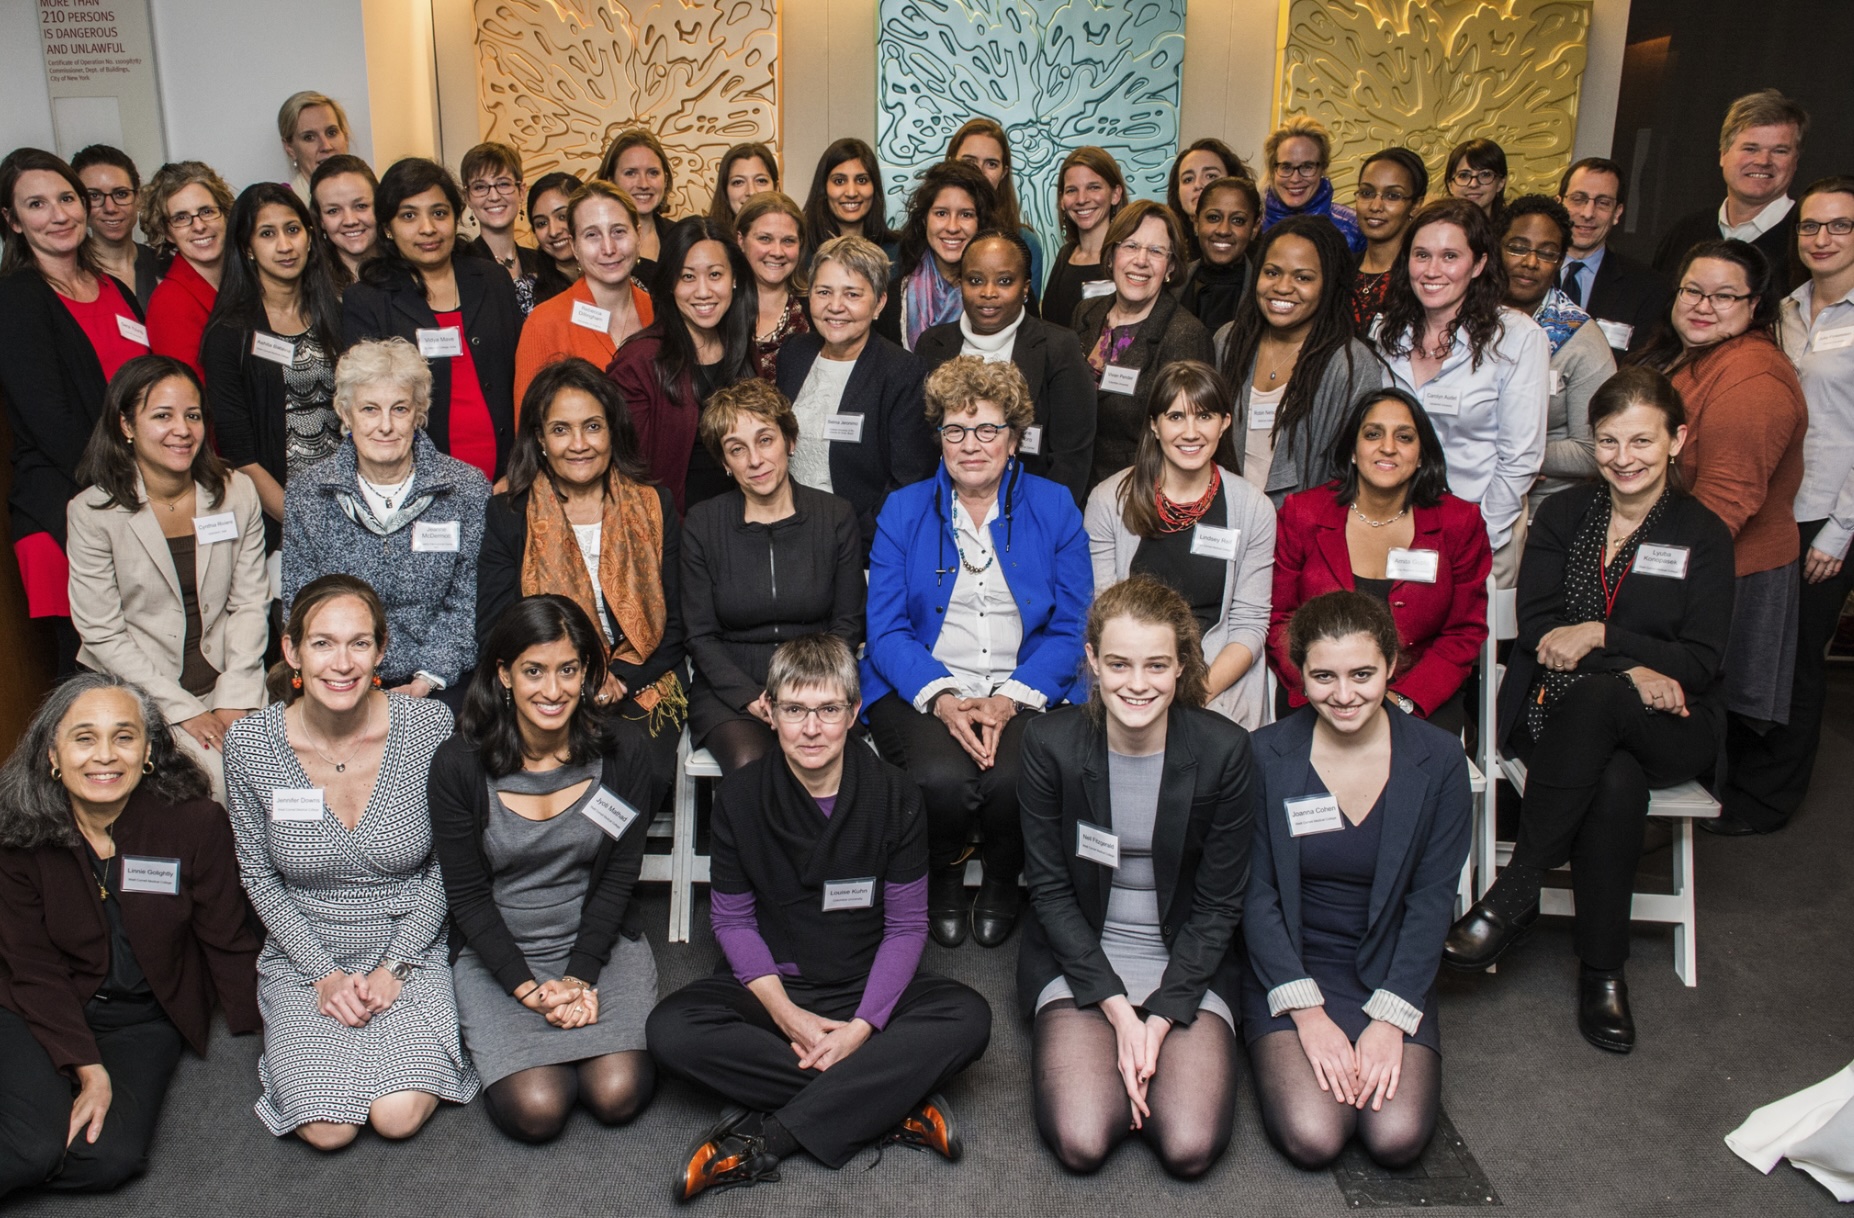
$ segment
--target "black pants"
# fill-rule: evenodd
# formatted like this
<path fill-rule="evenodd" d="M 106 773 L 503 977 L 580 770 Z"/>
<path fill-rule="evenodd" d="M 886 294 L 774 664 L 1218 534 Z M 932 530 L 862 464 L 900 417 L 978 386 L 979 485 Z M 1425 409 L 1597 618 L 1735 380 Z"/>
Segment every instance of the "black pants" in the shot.
<path fill-rule="evenodd" d="M 681 729 L 666 723 L 654 737 L 650 733 L 644 713 L 627 700 L 611 718 L 613 739 L 622 754 L 645 769 L 650 783 L 649 806 L 641 810 L 647 818 L 654 815 L 675 783 Z"/>
<path fill-rule="evenodd" d="M 145 1170 L 148 1150 L 167 1088 L 179 1059 L 183 1042 L 178 1030 L 164 1017 L 107 1029 L 96 1027 L 105 1020 L 93 1018 L 92 1028 L 113 1096 L 96 1143 L 86 1142 L 83 1129 L 67 1149 L 66 1138 L 77 1088 L 71 1077 L 58 1071 L 23 1019 L 9 1009 L 0 1008 L 0 1189 L 0 1199 L 17 1190 L 40 1185 L 64 1191 L 105 1191 L 119 1186 Z"/>
<path fill-rule="evenodd" d="M 825 1071 L 801 1070 L 789 1041 L 754 994 L 729 974 L 721 973 L 695 981 L 657 1004 L 647 1022 L 648 1046 L 662 1068 L 754 1110 L 772 1113 L 806 1151 L 833 1170 L 844 1165 L 865 1145 L 891 1130 L 929 1095 L 983 1054 L 989 1039 L 992 1012 L 983 996 L 959 982 L 925 973 L 917 974 L 900 998 L 884 1030 L 876 1032 L 855 1053 Z M 825 1018 L 850 1020 L 862 997 L 864 982 L 824 987 L 789 977 L 784 984 L 794 1003 Z"/>
<path fill-rule="evenodd" d="M 1836 577 L 1819 583 L 1802 582 L 1797 628 L 1797 645 L 1788 722 L 1760 734 L 1743 725 L 1735 715 L 1729 719 L 1727 747 L 1729 762 L 1721 798 L 1725 813 L 1766 832 L 1780 829 L 1808 794 L 1828 687 L 1824 652 L 1837 627 L 1841 611 L 1854 581 L 1854 561 L 1849 561 Z M 1806 554 L 1825 521 L 1801 523 L 1802 552 Z"/>
<path fill-rule="evenodd" d="M 1686 718 L 1647 710 L 1630 684 L 1605 674 L 1578 680 L 1553 709 L 1527 758 L 1529 774 L 1511 863 L 1549 870 L 1570 862 L 1576 907 L 1574 947 L 1582 962 L 1594 968 L 1619 969 L 1628 957 L 1633 880 L 1640 858 L 1650 790 L 1687 781 L 1709 770 L 1717 759 L 1720 731 L 1716 712 L 1698 711 Z"/>
<path fill-rule="evenodd" d="M 989 877 L 1013 880 L 1023 871 L 1024 851 L 1017 796 L 1022 734 L 1034 712 L 1019 712 L 1005 725 L 992 769 L 982 771 L 935 715 L 919 713 L 897 695 L 888 694 L 871 707 L 866 715 L 882 758 L 906 770 L 920 787 L 928 817 L 930 864 L 936 868 L 951 866 L 965 855 L 975 821 L 983 834 L 982 856 Z"/>

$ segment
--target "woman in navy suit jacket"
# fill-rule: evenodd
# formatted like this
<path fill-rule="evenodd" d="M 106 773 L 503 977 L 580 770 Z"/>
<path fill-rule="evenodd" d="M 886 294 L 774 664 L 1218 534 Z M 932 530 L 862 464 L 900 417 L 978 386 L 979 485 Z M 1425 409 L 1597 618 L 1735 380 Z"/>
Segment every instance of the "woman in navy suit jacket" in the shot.
<path fill-rule="evenodd" d="M 1439 1095 L 1440 1058 L 1433 986 L 1472 829 L 1466 755 L 1451 735 L 1384 704 L 1398 649 L 1396 625 L 1381 600 L 1342 590 L 1309 601 L 1290 622 L 1288 647 L 1311 707 L 1254 734 L 1254 751 L 1261 777 L 1242 927 L 1250 965 L 1243 992 L 1243 1022 L 1268 1137 L 1297 1166 L 1318 1170 L 1335 1159 L 1355 1132 L 1376 1161 L 1395 1168 L 1415 1161 L 1433 1133 Z"/>

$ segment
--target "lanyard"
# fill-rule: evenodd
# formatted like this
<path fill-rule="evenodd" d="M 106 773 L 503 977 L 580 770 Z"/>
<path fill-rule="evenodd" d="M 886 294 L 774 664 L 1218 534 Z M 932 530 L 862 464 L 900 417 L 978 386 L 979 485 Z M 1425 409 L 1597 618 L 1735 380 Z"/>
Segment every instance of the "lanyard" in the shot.
<path fill-rule="evenodd" d="M 1604 621 L 1608 620 L 1612 614 L 1614 604 L 1624 580 L 1632 569 L 1635 554 L 1631 554 L 1630 559 L 1618 577 L 1615 588 L 1611 589 L 1607 580 L 1607 565 L 1603 561 L 1601 552 L 1599 552 L 1599 578 L 1605 600 Z"/>

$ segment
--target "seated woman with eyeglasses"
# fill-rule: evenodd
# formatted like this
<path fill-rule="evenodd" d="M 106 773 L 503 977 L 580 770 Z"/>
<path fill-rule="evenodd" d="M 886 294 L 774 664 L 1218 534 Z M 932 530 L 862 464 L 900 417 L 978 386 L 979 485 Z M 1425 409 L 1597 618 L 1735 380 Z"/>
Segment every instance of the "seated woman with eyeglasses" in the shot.
<path fill-rule="evenodd" d="M 1449 196 L 1474 203 L 1498 226 L 1506 204 L 1505 194 L 1508 178 L 1507 158 L 1503 148 L 1492 140 L 1477 138 L 1462 142 L 1452 149 L 1447 160 L 1445 172 L 1446 188 Z"/>

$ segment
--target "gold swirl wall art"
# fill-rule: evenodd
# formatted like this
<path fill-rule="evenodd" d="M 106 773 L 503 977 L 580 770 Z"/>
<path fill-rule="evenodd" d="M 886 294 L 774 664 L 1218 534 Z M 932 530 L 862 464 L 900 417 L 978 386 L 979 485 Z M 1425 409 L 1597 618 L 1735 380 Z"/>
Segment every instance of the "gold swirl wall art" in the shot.
<path fill-rule="evenodd" d="M 1571 157 L 1591 19 L 1591 0 L 1291 0 L 1283 6 L 1275 116 L 1310 115 L 1324 124 L 1334 137 L 1332 176 L 1342 200 L 1349 199 L 1359 163 L 1373 150 L 1399 143 L 1421 154 L 1431 170 L 1431 196 L 1443 194 L 1441 176 L 1449 149 L 1466 138 L 1490 138 L 1503 147 L 1509 163 L 1508 198 L 1534 191 L 1553 193 Z"/>
<path fill-rule="evenodd" d="M 774 0 L 474 0 L 477 23 L 478 106 L 484 139 L 506 142 L 521 152 L 528 181 L 558 169 L 589 176 L 610 139 L 625 128 L 642 125 L 656 133 L 669 152 L 675 185 L 666 212 L 677 217 L 708 210 L 719 158 L 731 144 L 762 141 L 778 151 L 778 19 Z"/>

